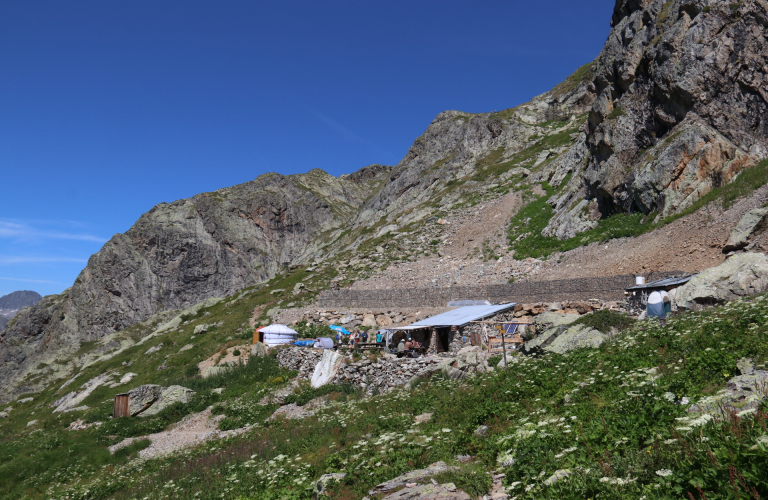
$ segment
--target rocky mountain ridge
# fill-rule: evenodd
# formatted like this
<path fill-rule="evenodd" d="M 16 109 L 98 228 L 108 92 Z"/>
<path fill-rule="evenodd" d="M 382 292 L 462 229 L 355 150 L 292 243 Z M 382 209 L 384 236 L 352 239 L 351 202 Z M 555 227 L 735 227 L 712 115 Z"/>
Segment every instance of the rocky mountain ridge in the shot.
<path fill-rule="evenodd" d="M 276 276 L 293 266 L 318 264 L 334 267 L 375 253 L 384 268 L 402 253 L 397 236 L 417 233 L 419 224 L 433 217 L 516 191 L 524 204 L 542 196 L 544 184 L 555 189 L 548 201 L 555 212 L 542 234 L 564 239 L 594 227 L 611 214 L 631 212 L 666 215 L 683 211 L 708 192 L 768 157 L 767 105 L 765 92 L 768 4 L 763 0 L 727 4 L 710 0 L 619 0 L 614 10 L 611 33 L 600 55 L 557 87 L 523 105 L 497 113 L 472 114 L 449 110 L 438 115 L 395 167 L 374 165 L 337 179 L 317 169 L 294 177 L 268 173 L 248 183 L 154 207 L 126 233 L 115 235 L 89 262 L 72 287 L 58 296 L 47 297 L 12 320 L 0 337 L 0 387 L 18 392 L 36 388 L 23 382 L 39 363 L 67 359 L 84 342 L 104 337 L 163 311 L 181 309 L 213 297 L 223 297 Z"/>
<path fill-rule="evenodd" d="M 29 307 L 34 305 L 42 299 L 42 296 L 36 292 L 24 290 L 22 291 L 15 291 L 0 297 L 0 316 L 1 316 L 7 319 L 12 318 L 17 312 L 26 307 Z"/>

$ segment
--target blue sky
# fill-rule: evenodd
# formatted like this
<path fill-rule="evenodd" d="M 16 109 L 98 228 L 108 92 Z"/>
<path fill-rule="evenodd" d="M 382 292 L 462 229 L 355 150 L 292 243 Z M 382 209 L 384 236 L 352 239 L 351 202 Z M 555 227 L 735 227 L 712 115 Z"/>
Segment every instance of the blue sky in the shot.
<path fill-rule="evenodd" d="M 321 168 L 336 176 L 373 163 L 396 164 L 437 113 L 449 109 L 483 113 L 513 107 L 549 89 L 598 54 L 608 34 L 613 0 L 528 2 L 508 1 L 270 1 L 38 1 L 5 0 L 0 5 L 0 295 L 27 288 L 45 294 L 58 293 L 70 285 L 93 253 L 114 233 L 123 232 L 153 205 L 248 181 L 267 171 L 289 174 Z"/>

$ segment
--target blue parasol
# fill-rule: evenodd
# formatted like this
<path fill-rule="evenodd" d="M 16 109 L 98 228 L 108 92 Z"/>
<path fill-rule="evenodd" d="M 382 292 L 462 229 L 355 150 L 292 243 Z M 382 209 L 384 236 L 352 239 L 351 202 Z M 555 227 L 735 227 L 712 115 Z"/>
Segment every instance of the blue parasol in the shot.
<path fill-rule="evenodd" d="M 330 328 L 341 333 L 345 335 L 350 335 L 350 332 L 345 329 L 345 328 L 335 325 L 330 325 L 329 328 Z"/>

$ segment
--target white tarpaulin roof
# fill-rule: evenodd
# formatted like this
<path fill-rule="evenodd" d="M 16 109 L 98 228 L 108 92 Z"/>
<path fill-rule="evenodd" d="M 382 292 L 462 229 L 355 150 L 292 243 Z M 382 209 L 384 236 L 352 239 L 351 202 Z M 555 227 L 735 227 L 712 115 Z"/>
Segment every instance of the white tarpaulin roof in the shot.
<path fill-rule="evenodd" d="M 457 326 L 463 326 L 471 322 L 480 320 L 510 309 L 514 307 L 517 303 L 510 303 L 498 305 L 481 305 L 461 307 L 414 323 L 409 327 Z"/>
<path fill-rule="evenodd" d="M 262 328 L 258 330 L 266 334 L 297 334 L 297 332 L 286 326 L 282 324 L 273 324 Z"/>

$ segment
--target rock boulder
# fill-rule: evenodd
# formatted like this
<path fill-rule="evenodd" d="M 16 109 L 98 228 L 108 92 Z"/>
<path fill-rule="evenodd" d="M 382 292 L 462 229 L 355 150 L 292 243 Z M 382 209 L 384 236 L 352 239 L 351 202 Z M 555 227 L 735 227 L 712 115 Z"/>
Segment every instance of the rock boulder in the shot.
<path fill-rule="evenodd" d="M 188 403 L 195 392 L 185 387 L 177 385 L 172 385 L 162 390 L 157 400 L 146 410 L 139 414 L 142 416 L 150 416 L 158 414 L 159 412 L 175 403 Z"/>
<path fill-rule="evenodd" d="M 151 384 L 146 384 L 133 389 L 128 392 L 129 398 L 129 411 L 131 416 L 135 416 L 144 412 L 158 400 L 162 392 L 162 386 Z"/>
<path fill-rule="evenodd" d="M 764 228 L 766 217 L 768 214 L 768 208 L 757 208 L 747 212 L 740 220 L 731 232 L 729 239 L 723 250 L 724 253 L 745 248 L 748 244 L 751 236 Z"/>
<path fill-rule="evenodd" d="M 720 304 L 738 298 L 752 295 L 763 292 L 768 288 L 768 257 L 762 253 L 744 253 L 732 256 L 721 265 L 707 269 L 695 276 L 687 283 L 678 288 L 675 295 L 675 303 L 678 309 L 685 310 Z"/>
<path fill-rule="evenodd" d="M 336 376 L 342 364 L 342 355 L 335 350 L 327 349 L 324 350 L 321 358 L 316 366 L 311 378 L 311 385 L 313 388 L 317 388 L 332 382 Z"/>

